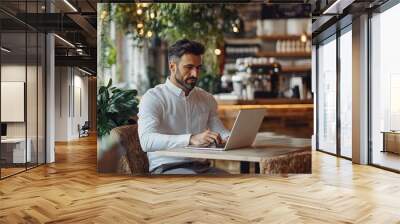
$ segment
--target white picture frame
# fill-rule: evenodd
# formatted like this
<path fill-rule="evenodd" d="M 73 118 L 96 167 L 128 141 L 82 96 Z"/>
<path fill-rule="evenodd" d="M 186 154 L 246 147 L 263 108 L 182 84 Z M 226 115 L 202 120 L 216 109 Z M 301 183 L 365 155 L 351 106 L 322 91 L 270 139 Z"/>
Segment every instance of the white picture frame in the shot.
<path fill-rule="evenodd" d="M 25 110 L 24 103 L 25 105 L 25 82 L 17 82 L 19 81 L 12 82 L 2 81 L 1 84 L 1 122 L 25 122 L 25 118 L 24 114 Z"/>

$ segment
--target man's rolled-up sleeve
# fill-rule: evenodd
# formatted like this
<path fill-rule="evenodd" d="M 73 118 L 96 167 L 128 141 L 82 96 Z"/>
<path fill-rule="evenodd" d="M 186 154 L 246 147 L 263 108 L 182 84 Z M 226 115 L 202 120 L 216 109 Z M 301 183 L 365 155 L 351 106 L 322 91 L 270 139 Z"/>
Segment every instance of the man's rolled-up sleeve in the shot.
<path fill-rule="evenodd" d="M 229 130 L 226 129 L 222 123 L 218 115 L 217 108 L 218 110 L 218 105 L 216 101 L 213 97 L 209 97 L 211 98 L 209 99 L 211 108 L 208 121 L 208 126 L 211 130 L 220 134 L 222 139 L 227 140 L 230 134 Z"/>
<path fill-rule="evenodd" d="M 171 149 L 171 148 L 182 147 L 189 145 L 191 134 L 171 135 L 159 133 L 161 121 L 163 117 L 163 110 L 162 105 L 159 99 L 158 99 L 150 93 L 146 93 L 142 98 L 139 105 L 138 122 L 138 132 L 141 146 L 144 152 L 148 152 Z"/>

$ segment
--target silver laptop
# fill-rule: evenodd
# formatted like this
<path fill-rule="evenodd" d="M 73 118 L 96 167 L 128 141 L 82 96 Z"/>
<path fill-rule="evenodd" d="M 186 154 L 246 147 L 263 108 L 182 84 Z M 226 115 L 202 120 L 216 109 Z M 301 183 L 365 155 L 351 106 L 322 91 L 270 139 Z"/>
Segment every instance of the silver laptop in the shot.
<path fill-rule="evenodd" d="M 196 146 L 192 145 L 186 146 L 186 148 L 197 149 L 223 150 L 235 149 L 240 148 L 247 147 L 252 145 L 265 115 L 265 109 L 243 109 L 245 110 L 240 110 L 237 116 L 232 129 L 229 137 L 225 145 L 217 145 L 213 144 L 206 146 Z"/>

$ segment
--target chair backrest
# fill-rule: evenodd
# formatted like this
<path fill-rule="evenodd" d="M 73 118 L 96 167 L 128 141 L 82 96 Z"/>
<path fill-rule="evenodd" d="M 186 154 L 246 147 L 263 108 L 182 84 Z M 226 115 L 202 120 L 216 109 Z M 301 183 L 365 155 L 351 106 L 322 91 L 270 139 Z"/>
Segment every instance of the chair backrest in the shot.
<path fill-rule="evenodd" d="M 90 124 L 89 121 L 85 121 L 85 122 L 82 127 L 82 129 L 89 129 L 90 128 Z"/>
<path fill-rule="evenodd" d="M 124 125 L 126 126 L 115 127 L 111 132 L 111 136 L 117 139 L 120 145 L 125 153 L 126 159 L 125 161 L 127 161 L 132 174 L 148 174 L 149 164 L 148 159 L 146 154 L 141 148 L 138 134 L 137 125 Z"/>

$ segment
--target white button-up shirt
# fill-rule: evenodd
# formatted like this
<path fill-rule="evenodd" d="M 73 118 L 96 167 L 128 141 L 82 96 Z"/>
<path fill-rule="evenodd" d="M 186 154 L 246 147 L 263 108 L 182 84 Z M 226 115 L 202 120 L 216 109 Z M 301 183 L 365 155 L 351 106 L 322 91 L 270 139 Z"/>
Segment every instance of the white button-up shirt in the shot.
<path fill-rule="evenodd" d="M 147 154 L 150 165 L 149 170 L 151 171 L 163 164 L 188 161 L 192 161 L 195 159 L 157 156 L 152 152 L 160 150 L 166 150 L 178 147 L 183 147 L 189 145 L 190 135 L 197 134 L 202 132 L 209 128 L 213 131 L 221 134 L 222 139 L 226 139 L 229 135 L 229 131 L 224 127 L 217 114 L 217 103 L 212 95 L 200 88 L 196 87 L 190 91 L 189 95 L 186 97 L 184 91 L 177 87 L 168 78 L 166 83 L 158 85 L 146 92 L 140 100 L 138 118 L 138 130 L 141 147 Z"/>

